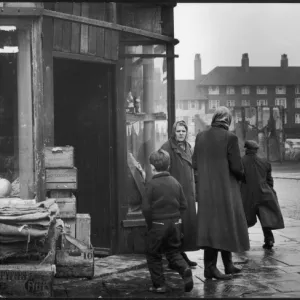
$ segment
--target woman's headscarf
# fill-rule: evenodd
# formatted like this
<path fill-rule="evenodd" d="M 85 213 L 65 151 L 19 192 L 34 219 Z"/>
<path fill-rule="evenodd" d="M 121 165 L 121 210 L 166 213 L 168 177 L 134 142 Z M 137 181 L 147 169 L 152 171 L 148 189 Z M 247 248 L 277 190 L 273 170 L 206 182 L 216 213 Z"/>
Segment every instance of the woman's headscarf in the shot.
<path fill-rule="evenodd" d="M 217 127 L 221 127 L 227 130 L 228 130 L 232 120 L 232 116 L 230 111 L 227 107 L 223 106 L 221 106 L 217 108 L 214 114 L 212 119 L 211 126 Z"/>
<path fill-rule="evenodd" d="M 185 121 L 183 120 L 179 120 L 174 123 L 172 128 L 171 139 L 179 146 L 185 150 L 187 137 L 188 135 L 188 127 Z M 177 126 L 181 126 L 185 127 L 186 131 L 186 136 L 184 141 L 180 142 L 176 140 L 176 128 Z"/>

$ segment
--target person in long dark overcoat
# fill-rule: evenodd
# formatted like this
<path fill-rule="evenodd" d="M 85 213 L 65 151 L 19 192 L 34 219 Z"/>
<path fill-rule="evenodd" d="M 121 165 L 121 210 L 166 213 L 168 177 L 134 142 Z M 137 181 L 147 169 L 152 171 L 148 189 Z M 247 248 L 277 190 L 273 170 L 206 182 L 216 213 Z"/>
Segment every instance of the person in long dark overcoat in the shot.
<path fill-rule="evenodd" d="M 257 153 L 259 146 L 257 142 L 253 140 L 249 140 L 245 142 L 245 154 L 242 159 L 242 161 L 244 168 L 246 182 L 241 184 L 241 190 L 243 203 L 247 221 L 249 228 L 256 224 L 257 220 L 256 216 L 259 218 L 262 228 L 264 236 L 264 243 L 263 248 L 267 249 L 271 249 L 275 242 L 272 230 L 284 228 L 284 222 L 274 187 L 274 181 L 273 181 L 271 164 L 264 158 L 258 157 Z"/>
<path fill-rule="evenodd" d="M 237 136 L 228 130 L 232 119 L 229 109 L 225 107 L 218 107 L 215 112 L 212 119 L 211 127 L 204 131 L 197 134 L 193 156 L 193 165 L 194 169 L 197 174 L 197 183 L 196 183 L 198 207 L 197 220 L 197 233 L 196 240 L 197 246 L 204 250 L 204 274 L 205 278 L 228 279 L 232 278 L 231 275 L 242 271 L 235 267 L 232 261 L 232 252 L 241 252 L 246 251 L 250 248 L 248 230 L 247 224 L 242 202 L 239 181 L 243 179 L 243 170 Z M 225 274 L 221 273 L 216 266 L 219 250 L 221 254 L 225 269 Z"/>
<path fill-rule="evenodd" d="M 169 140 L 160 147 L 169 153 L 171 160 L 169 171 L 171 175 L 177 179 L 182 186 L 187 201 L 188 207 L 182 218 L 182 230 L 183 234 L 182 247 L 182 255 L 190 266 L 195 266 L 198 264 L 189 259 L 184 251 L 193 251 L 198 250 L 195 240 L 196 234 L 196 208 L 194 174 L 192 166 L 192 150 L 191 145 L 187 142 L 188 130 L 187 124 L 182 120 L 174 123 L 171 136 Z"/>

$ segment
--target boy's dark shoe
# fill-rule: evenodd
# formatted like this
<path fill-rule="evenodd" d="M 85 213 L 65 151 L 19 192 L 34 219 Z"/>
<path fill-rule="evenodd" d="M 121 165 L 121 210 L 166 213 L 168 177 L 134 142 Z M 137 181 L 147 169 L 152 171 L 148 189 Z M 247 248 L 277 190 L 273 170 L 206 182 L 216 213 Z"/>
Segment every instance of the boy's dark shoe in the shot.
<path fill-rule="evenodd" d="M 263 246 L 264 249 L 272 249 L 273 245 L 274 247 L 274 242 L 272 241 L 266 241 L 264 245 Z"/>
<path fill-rule="evenodd" d="M 165 285 L 160 287 L 155 287 L 153 286 L 149 288 L 150 293 L 151 292 L 160 293 L 165 293 L 167 292 L 167 288 Z"/>
<path fill-rule="evenodd" d="M 193 288 L 194 283 L 193 282 L 193 277 L 192 272 L 190 268 L 186 268 L 183 273 L 182 277 L 184 281 L 184 288 L 185 292 L 190 292 Z"/>

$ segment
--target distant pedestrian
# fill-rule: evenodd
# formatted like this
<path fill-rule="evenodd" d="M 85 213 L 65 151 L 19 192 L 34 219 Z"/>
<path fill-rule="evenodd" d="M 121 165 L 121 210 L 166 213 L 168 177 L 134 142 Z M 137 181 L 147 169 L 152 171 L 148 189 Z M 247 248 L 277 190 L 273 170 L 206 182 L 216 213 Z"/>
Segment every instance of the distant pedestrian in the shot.
<path fill-rule="evenodd" d="M 182 186 L 188 206 L 182 217 L 183 222 L 182 227 L 183 239 L 182 243 L 181 254 L 189 265 L 190 266 L 197 266 L 196 262 L 190 260 L 184 251 L 194 251 L 199 250 L 196 245 L 196 210 L 195 187 L 194 178 L 194 174 L 192 166 L 192 150 L 191 145 L 187 142 L 188 132 L 188 126 L 183 120 L 174 122 L 170 139 L 161 146 L 161 148 L 169 153 L 171 160 L 169 172 L 174 177 L 175 177 Z M 170 264 L 169 268 L 173 268 Z"/>
<path fill-rule="evenodd" d="M 239 181 L 243 179 L 243 170 L 237 136 L 228 130 L 232 119 L 229 109 L 225 107 L 218 107 L 215 112 L 212 119 L 211 127 L 197 134 L 195 144 L 193 159 L 193 165 L 196 173 L 197 183 L 196 183 L 198 207 L 197 218 L 197 232 L 196 240 L 197 246 L 204 250 L 204 276 L 208 279 L 214 278 L 219 279 L 230 279 L 232 274 L 239 273 L 241 270 L 233 265 L 232 258 L 232 252 L 242 252 L 250 249 L 248 230 L 241 197 Z M 221 273 L 216 266 L 219 250 L 221 254 L 225 270 L 225 274 Z"/>
<path fill-rule="evenodd" d="M 148 230 L 146 237 L 146 258 L 153 285 L 149 290 L 159 293 L 164 293 L 167 291 L 163 269 L 162 258 L 162 254 L 165 254 L 168 261 L 181 276 L 183 278 L 186 292 L 193 290 L 193 283 L 192 272 L 188 265 L 180 253 L 181 239 L 181 217 L 183 212 L 187 207 L 187 203 L 181 186 L 177 180 L 168 173 L 170 162 L 170 156 L 165 150 L 158 150 L 150 155 L 149 159 L 153 174 L 153 178 L 146 184 L 146 195 L 143 199 L 142 210 L 147 224 Z"/>
<path fill-rule="evenodd" d="M 256 224 L 257 220 L 256 216 L 259 218 L 262 228 L 264 236 L 264 243 L 263 248 L 267 249 L 271 249 L 275 242 L 272 230 L 284 228 L 284 222 L 278 202 L 277 195 L 274 189 L 274 184 L 271 165 L 265 158 L 261 158 L 257 156 L 257 153 L 259 146 L 257 142 L 253 140 L 247 140 L 245 143 L 246 152 L 242 159 L 242 161 L 244 168 L 246 182 L 241 184 L 241 190 L 244 208 L 248 225 L 249 228 Z"/>

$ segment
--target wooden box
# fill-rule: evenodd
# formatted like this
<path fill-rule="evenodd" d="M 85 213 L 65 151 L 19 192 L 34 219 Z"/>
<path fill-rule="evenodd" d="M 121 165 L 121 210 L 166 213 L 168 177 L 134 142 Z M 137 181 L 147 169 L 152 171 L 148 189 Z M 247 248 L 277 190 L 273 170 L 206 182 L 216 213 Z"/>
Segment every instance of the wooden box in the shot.
<path fill-rule="evenodd" d="M 70 218 L 64 219 L 66 218 L 60 218 L 63 220 L 64 224 L 64 232 L 69 235 L 75 238 L 76 236 L 76 218 Z"/>
<path fill-rule="evenodd" d="M 68 190 L 51 190 L 50 193 L 50 198 L 71 198 L 72 196 L 72 191 Z"/>
<path fill-rule="evenodd" d="M 77 239 L 82 242 L 89 246 L 91 245 L 90 241 L 91 229 L 91 218 L 89 214 L 76 214 L 76 239 Z"/>
<path fill-rule="evenodd" d="M 68 168 L 64 168 L 62 169 L 46 169 L 46 187 L 48 190 L 55 189 L 53 190 L 66 189 L 77 189 L 77 170 L 76 168 L 72 168 L 66 169 Z"/>
<path fill-rule="evenodd" d="M 66 146 L 64 147 L 45 147 L 45 168 L 73 168 L 74 166 L 74 148 L 71 146 Z"/>
<path fill-rule="evenodd" d="M 94 253 L 93 248 L 88 246 L 76 239 L 66 234 L 62 234 L 60 243 L 56 252 L 56 277 L 85 277 L 89 279 L 92 279 L 94 275 Z"/>
<path fill-rule="evenodd" d="M 72 197 L 64 198 L 57 198 L 56 201 L 57 205 L 58 203 L 59 211 L 59 217 L 64 219 L 75 218 L 76 218 L 76 199 L 74 195 Z"/>
<path fill-rule="evenodd" d="M 6 264 L 0 265 L 0 292 L 2 297 L 8 296 L 31 297 L 51 297 L 53 294 L 53 280 L 55 272 L 55 265 L 47 264 L 43 265 L 39 264 Z"/>

